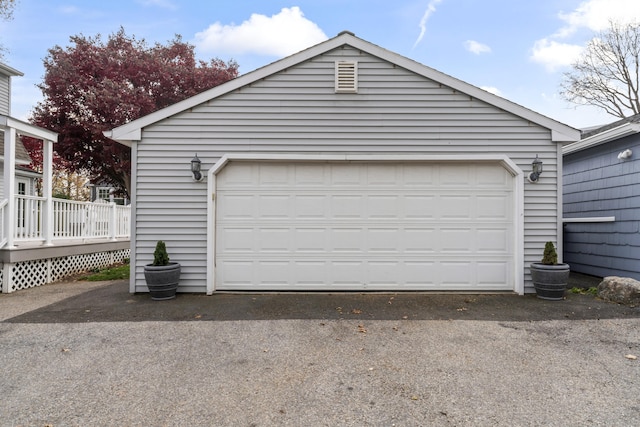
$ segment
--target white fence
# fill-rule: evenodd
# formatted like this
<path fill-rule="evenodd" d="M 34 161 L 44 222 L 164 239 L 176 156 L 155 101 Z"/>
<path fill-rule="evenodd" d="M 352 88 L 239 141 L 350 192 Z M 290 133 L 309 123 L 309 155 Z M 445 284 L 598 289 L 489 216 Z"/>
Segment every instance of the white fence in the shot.
<path fill-rule="evenodd" d="M 125 238 L 129 237 L 130 231 L 130 206 L 120 206 L 113 203 L 100 203 L 80 202 L 61 199 L 52 199 L 51 207 L 47 206 L 46 199 L 40 197 L 17 195 L 14 206 L 14 217 L 16 221 L 13 231 L 13 237 L 15 241 L 56 239 Z M 46 219 L 49 213 L 48 208 L 52 211 L 50 230 L 45 229 Z M 4 205 L 0 205 L 0 210 L 4 209 Z M 3 219 L 5 212 L 0 212 Z"/>

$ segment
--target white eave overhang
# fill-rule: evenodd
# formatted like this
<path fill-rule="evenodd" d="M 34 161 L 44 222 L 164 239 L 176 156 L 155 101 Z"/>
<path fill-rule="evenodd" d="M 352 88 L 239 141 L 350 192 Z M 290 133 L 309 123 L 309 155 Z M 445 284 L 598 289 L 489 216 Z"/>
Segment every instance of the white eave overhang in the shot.
<path fill-rule="evenodd" d="M 54 142 L 57 142 L 58 137 L 58 133 L 47 130 L 16 119 L 9 116 L 0 115 L 0 128 L 13 128 L 21 135 Z"/>
<path fill-rule="evenodd" d="M 626 123 L 626 124 L 607 130 L 574 143 L 566 145 L 562 149 L 563 155 L 574 153 L 618 139 L 635 134 L 640 133 L 640 123 Z"/>

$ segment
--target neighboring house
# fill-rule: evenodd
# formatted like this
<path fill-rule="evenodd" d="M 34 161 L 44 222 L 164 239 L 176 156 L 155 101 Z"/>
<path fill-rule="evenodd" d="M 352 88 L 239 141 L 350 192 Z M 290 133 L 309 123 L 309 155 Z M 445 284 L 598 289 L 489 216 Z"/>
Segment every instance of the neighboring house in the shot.
<path fill-rule="evenodd" d="M 132 147 L 132 197 L 133 215 L 131 292 L 147 291 L 142 267 L 151 261 L 156 240 L 165 240 L 171 259 L 183 265 L 179 291 L 211 293 L 224 290 L 320 290 L 324 291 L 417 290 L 533 292 L 528 266 L 541 258 L 546 240 L 561 246 L 561 144 L 579 140 L 579 131 L 345 32 L 334 38 L 105 133 L 108 137 Z M 544 170 L 537 183 L 527 181 L 536 156 L 544 163 Z M 189 164 L 196 155 L 202 161 L 202 183 L 193 179 Z"/>
<path fill-rule="evenodd" d="M 563 147 L 564 162 L 563 211 L 565 225 L 564 261 L 570 264 L 572 271 L 603 277 L 614 276 L 631 277 L 640 280 L 640 114 L 589 131 L 585 133 L 580 141 Z"/>
<path fill-rule="evenodd" d="M 127 257 L 129 253 L 129 208 L 106 204 L 99 206 L 93 204 L 56 199 L 52 198 L 52 167 L 53 145 L 57 138 L 57 133 L 30 124 L 12 117 L 10 113 L 11 91 L 11 77 L 24 75 L 12 68 L 0 63 L 0 170 L 0 281 L 0 292 L 4 294 L 48 283 L 92 268 L 103 267 Z M 22 136 L 28 136 L 40 141 L 43 148 L 43 174 L 37 173 L 28 167 L 31 160 L 22 143 Z M 36 190 L 36 180 L 40 180 L 41 195 Z"/>
<path fill-rule="evenodd" d="M 15 165 L 15 190 L 16 194 L 23 195 L 32 196 L 36 195 L 36 180 L 42 178 L 42 174 L 35 171 L 29 167 L 31 159 L 20 138 L 16 138 Z M 4 133 L 0 133 L 0 201 L 4 196 Z"/>
<path fill-rule="evenodd" d="M 118 188 L 112 186 L 107 183 L 103 182 L 97 183 L 92 183 L 88 185 L 90 192 L 90 202 L 100 201 L 113 202 L 119 205 L 128 205 L 128 199 L 123 197 L 117 197 L 116 194 L 118 194 Z"/>
<path fill-rule="evenodd" d="M 41 178 L 42 175 L 30 169 L 28 166 L 32 161 L 20 138 L 17 138 L 15 148 L 15 193 L 19 194 L 31 196 L 35 195 L 35 182 L 36 178 Z M 0 63 L 0 115 L 10 116 L 11 87 L 10 82 L 11 77 L 24 75 L 19 71 Z M 4 199 L 4 152 L 5 134 L 0 132 L 0 200 Z"/>

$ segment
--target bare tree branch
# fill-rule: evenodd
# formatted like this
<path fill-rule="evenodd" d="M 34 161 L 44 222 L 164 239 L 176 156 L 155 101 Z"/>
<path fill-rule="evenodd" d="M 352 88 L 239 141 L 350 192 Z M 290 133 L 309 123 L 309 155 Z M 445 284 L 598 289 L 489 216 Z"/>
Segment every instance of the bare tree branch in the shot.
<path fill-rule="evenodd" d="M 591 105 L 602 109 L 609 114 L 621 118 L 640 113 L 640 99 L 639 95 L 640 79 L 640 24 L 636 23 L 625 25 L 611 22 L 608 30 L 600 33 L 589 42 L 582 56 L 573 65 L 571 71 L 564 74 L 564 78 L 561 84 L 561 96 L 570 102 L 582 105 Z"/>

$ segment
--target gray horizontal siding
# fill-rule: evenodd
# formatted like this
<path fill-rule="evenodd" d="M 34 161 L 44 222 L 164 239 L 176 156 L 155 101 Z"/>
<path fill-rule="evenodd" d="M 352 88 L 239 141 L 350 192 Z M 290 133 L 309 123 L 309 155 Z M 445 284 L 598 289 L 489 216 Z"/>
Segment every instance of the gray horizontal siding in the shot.
<path fill-rule="evenodd" d="M 565 156 L 564 179 L 563 191 L 564 195 L 563 215 L 568 218 L 583 217 L 615 217 L 615 222 L 605 223 L 570 223 L 565 225 L 564 232 L 565 245 L 564 250 L 565 259 L 571 266 L 573 270 L 602 277 L 614 275 L 640 279 L 640 156 L 640 135 L 635 135 Z M 624 161 L 617 159 L 618 153 L 629 148 L 634 152 L 631 159 Z"/>
<path fill-rule="evenodd" d="M 10 115 L 10 76 L 0 75 L 0 114 L 6 115 Z"/>
<path fill-rule="evenodd" d="M 557 241 L 557 145 L 551 142 L 549 131 L 497 108 L 371 56 L 349 49 L 338 50 L 299 65 L 164 120 L 144 130 L 136 164 L 136 204 L 137 208 L 136 251 L 138 259 L 135 278 L 137 288 L 144 289 L 142 265 L 150 260 L 156 239 L 165 239 L 171 257 L 183 264 L 182 286 L 203 291 L 205 286 L 206 264 L 206 227 L 207 185 L 191 180 L 189 162 L 196 152 L 206 171 L 225 153 L 257 152 L 264 153 L 306 153 L 481 154 L 493 153 L 506 154 L 526 172 L 530 171 L 532 159 L 538 155 L 543 162 L 545 170 L 539 184 L 525 184 L 525 264 L 539 260 L 545 241 Z M 334 94 L 334 60 L 347 58 L 358 60 L 359 78 L 357 94 Z"/>

